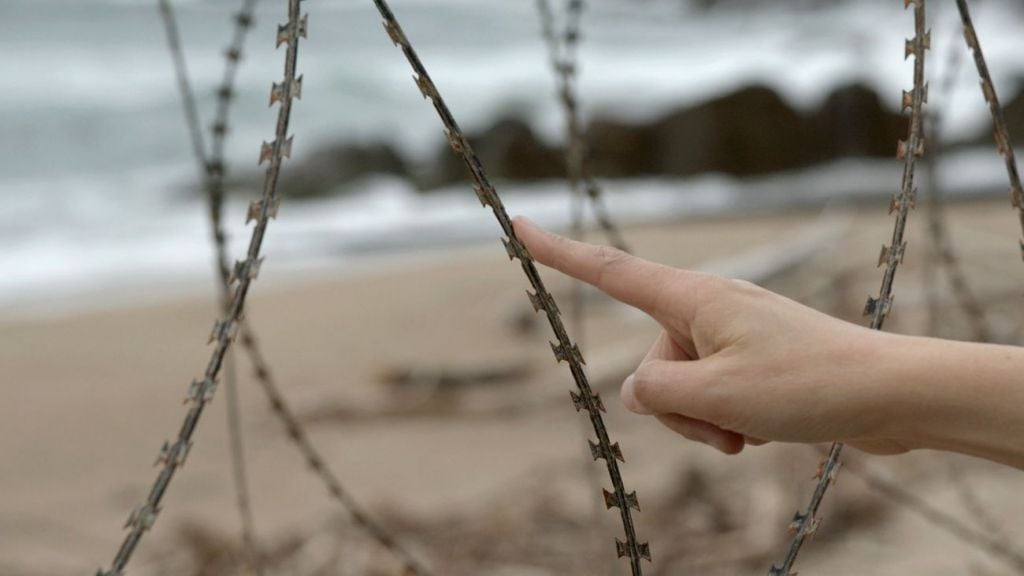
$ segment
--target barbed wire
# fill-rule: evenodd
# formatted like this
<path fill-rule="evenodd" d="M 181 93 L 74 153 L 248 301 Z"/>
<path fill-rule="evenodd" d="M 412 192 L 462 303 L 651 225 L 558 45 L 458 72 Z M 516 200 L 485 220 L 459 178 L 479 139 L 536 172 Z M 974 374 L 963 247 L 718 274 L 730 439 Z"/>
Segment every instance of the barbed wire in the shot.
<path fill-rule="evenodd" d="M 548 0 L 537 0 L 536 5 L 540 17 L 543 37 L 547 46 L 549 63 L 558 83 L 557 94 L 565 117 L 566 131 L 565 158 L 570 189 L 574 199 L 572 235 L 578 238 L 582 233 L 583 198 L 587 198 L 597 222 L 612 246 L 628 252 L 630 249 L 620 229 L 611 216 L 606 204 L 602 189 L 590 171 L 588 148 L 580 108 L 580 101 L 576 87 L 579 69 L 577 56 L 581 32 L 582 13 L 585 5 L 583 0 L 567 0 L 564 24 L 561 34 L 556 31 L 554 12 Z"/>
<path fill-rule="evenodd" d="M 917 190 L 914 186 L 915 161 L 924 154 L 925 145 L 923 133 L 922 110 L 927 98 L 927 85 L 925 81 L 925 53 L 930 47 L 930 32 L 925 29 L 926 8 L 924 0 L 904 0 L 905 8 L 913 5 L 915 34 L 905 42 L 905 57 L 914 57 L 913 89 L 902 93 L 901 112 L 911 111 L 907 140 L 899 140 L 897 147 L 897 158 L 905 163 L 899 192 L 893 196 L 889 211 L 896 214 L 891 244 L 882 248 L 877 265 L 886 265 L 878 298 L 869 297 L 863 313 L 872 317 L 870 328 L 880 331 L 890 311 L 893 300 L 893 285 L 898 266 L 902 262 L 906 247 L 904 232 L 910 211 L 913 207 Z M 838 474 L 843 443 L 833 443 L 816 476 L 818 480 L 807 508 L 796 513 L 791 524 L 794 535 L 781 566 L 771 565 L 768 576 L 795 576 L 793 568 L 799 553 L 807 538 L 814 534 L 820 523 L 817 513 L 826 492 Z"/>
<path fill-rule="evenodd" d="M 973 527 L 951 514 L 932 504 L 912 491 L 905 488 L 897 481 L 890 480 L 867 467 L 861 465 L 854 459 L 847 459 L 845 468 L 848 473 L 861 480 L 874 491 L 890 499 L 899 505 L 916 513 L 929 523 L 943 530 L 969 545 L 988 552 L 1014 567 L 1017 572 L 1024 573 L 1024 555 L 1010 546 L 1005 539 L 991 533 L 982 520 L 979 528 Z"/>
<path fill-rule="evenodd" d="M 284 398 L 258 343 L 255 333 L 248 320 L 243 318 L 240 324 L 240 343 L 250 360 L 255 378 L 266 395 L 273 412 L 285 427 L 289 440 L 293 442 L 306 461 L 307 465 L 324 483 L 330 496 L 339 502 L 356 524 L 403 562 L 407 575 L 430 576 L 431 572 L 406 550 L 371 517 L 344 488 L 337 476 L 326 467 L 324 458 L 318 453 Z M 244 0 L 243 6 L 236 16 L 236 26 L 233 39 L 227 51 L 227 64 L 217 95 L 217 111 L 211 130 L 213 136 L 210 156 L 198 156 L 209 202 L 209 212 L 218 268 L 224 289 L 230 285 L 232 271 L 228 264 L 226 237 L 222 224 L 224 181 L 226 170 L 224 146 L 238 65 L 242 57 L 242 47 L 246 30 L 252 26 L 252 13 L 258 0 Z M 197 113 L 186 113 L 186 122 L 195 142 L 200 142 L 199 150 L 205 149 Z M 195 98 L 191 90 L 186 69 L 183 65 L 177 69 L 184 100 L 194 102 Z M 245 545 L 258 573 L 262 567 L 250 532 Z M 196 110 L 194 105 L 185 109 Z M 233 446 L 239 453 L 241 448 Z"/>
<path fill-rule="evenodd" d="M 243 325 L 241 333 L 241 344 L 249 350 L 256 380 L 264 391 L 272 410 L 284 427 L 288 438 L 297 447 L 309 469 L 319 478 L 326 488 L 330 497 L 338 502 L 349 514 L 354 524 L 362 529 L 382 546 L 403 562 L 405 574 L 412 576 L 431 576 L 432 572 L 403 546 L 368 513 L 344 487 L 337 475 L 327 466 L 326 461 L 312 443 L 308 434 L 295 415 L 277 385 L 249 327 Z"/>
<path fill-rule="evenodd" d="M 293 100 L 301 95 L 301 76 L 296 77 L 299 41 L 306 36 L 307 16 L 300 17 L 300 0 L 288 0 L 288 21 L 277 29 L 276 45 L 286 44 L 283 82 L 272 86 L 270 102 L 279 104 L 274 141 L 262 143 L 258 164 L 269 163 L 265 173 L 262 198 L 251 204 L 247 220 L 255 222 L 245 259 L 236 263 L 232 285 L 236 283 L 227 312 L 215 323 L 209 339 L 214 347 L 202 378 L 193 380 L 185 400 L 190 405 L 175 442 L 164 442 L 157 459 L 157 464 L 162 466 L 145 502 L 132 511 L 125 526 L 129 530 L 111 563 L 110 570 L 97 572 L 98 576 L 121 576 L 145 533 L 153 526 L 161 510 L 160 506 L 177 470 L 183 466 L 192 444 L 192 438 L 207 404 L 213 399 L 225 358 L 236 335 L 251 285 L 258 275 L 263 260 L 261 250 L 270 220 L 276 217 L 280 200 L 277 196 L 277 182 L 284 158 L 290 157 L 292 145 L 288 132 Z"/>
<path fill-rule="evenodd" d="M 974 341 L 987 342 L 992 340 L 987 324 L 984 307 L 974 293 L 949 234 L 945 208 L 945 191 L 939 175 L 941 165 L 944 155 L 944 147 L 941 136 L 946 113 L 949 109 L 962 59 L 963 48 L 953 39 L 949 47 L 943 75 L 937 83 L 940 106 L 933 106 L 931 113 L 926 115 L 926 131 L 931 145 L 931 152 L 924 163 L 926 180 L 925 199 L 929 238 L 928 250 L 925 265 L 930 270 L 936 262 L 945 271 L 956 304 L 966 315 Z M 938 286 L 926 271 L 925 291 L 928 310 L 929 334 L 935 334 L 940 313 L 937 290 Z"/>
<path fill-rule="evenodd" d="M 1021 228 L 1024 233 L 1024 194 L 1012 144 L 1000 102 L 986 62 L 966 0 L 955 0 L 962 21 L 965 41 L 973 56 L 980 80 L 983 97 L 988 105 L 993 120 L 994 136 L 998 152 L 1003 158 L 1010 186 L 1011 205 L 1017 209 Z M 1024 240 L 1020 240 L 1020 247 L 1024 259 Z"/>
<path fill-rule="evenodd" d="M 530 254 L 518 238 L 503 203 L 488 178 L 484 169 L 393 13 L 385 0 L 372 0 L 384 21 L 384 28 L 393 43 L 401 49 L 414 73 L 414 79 L 423 97 L 430 100 L 439 116 L 452 149 L 465 163 L 475 184 L 474 189 L 481 203 L 491 209 L 506 237 L 502 241 L 510 258 L 519 260 L 523 272 L 534 290 L 528 294 L 534 309 L 545 314 L 557 341 L 551 345 L 557 361 L 564 361 L 568 364 L 577 388 L 570 396 L 577 411 L 586 411 L 597 437 L 597 443 L 590 443 L 593 459 L 604 459 L 614 491 L 603 491 L 606 508 L 618 507 L 626 541 L 615 540 L 618 557 L 628 557 L 633 576 L 642 576 L 642 559 L 650 560 L 649 544 L 638 541 L 631 510 L 640 510 L 636 492 L 626 493 L 618 465 L 623 458 L 619 445 L 611 442 L 601 414 L 605 410 L 600 397 L 592 391 L 584 368 L 582 355 L 567 333 L 555 301 L 545 286 Z"/>
<path fill-rule="evenodd" d="M 222 315 L 226 313 L 230 304 L 229 269 L 225 234 L 221 219 L 225 170 L 224 151 L 228 118 L 238 69 L 245 40 L 253 22 L 253 13 L 258 0 L 244 0 L 234 19 L 234 29 L 231 42 L 225 53 L 225 64 L 222 80 L 216 92 L 217 105 L 215 122 L 211 127 L 211 147 L 207 154 L 194 93 L 191 85 L 173 8 L 169 0 L 158 0 L 184 110 L 185 122 L 208 201 L 212 237 L 214 242 L 219 301 Z M 243 544 L 246 560 L 257 575 L 264 574 L 256 540 L 244 448 L 244 438 L 240 414 L 234 350 L 225 357 L 224 376 L 229 442 L 236 503 L 241 521 Z"/>
<path fill-rule="evenodd" d="M 620 249 L 627 249 L 621 233 L 609 216 L 599 188 L 594 182 L 594 192 L 590 193 L 586 186 L 593 181 L 587 170 L 587 146 L 579 106 L 579 98 L 575 80 L 577 76 L 579 43 L 582 35 L 582 16 L 585 5 L 583 0 L 566 0 L 562 31 L 557 33 L 555 15 L 548 0 L 537 0 L 536 5 L 541 25 L 542 36 L 548 51 L 549 64 L 558 85 L 556 93 L 565 121 L 565 135 L 564 154 L 567 178 L 569 185 L 571 225 L 569 235 L 573 240 L 585 240 L 584 213 L 588 201 L 601 228 L 610 242 Z M 585 350 L 585 330 L 586 312 L 585 285 L 574 278 L 570 285 L 570 307 L 568 315 L 571 333 L 581 350 Z M 603 508 L 600 479 L 591 469 L 589 449 L 582 453 L 583 472 L 591 487 L 595 533 L 602 533 L 602 527 L 598 519 Z M 589 431 L 586 422 L 580 421 L 584 448 L 589 440 Z"/>

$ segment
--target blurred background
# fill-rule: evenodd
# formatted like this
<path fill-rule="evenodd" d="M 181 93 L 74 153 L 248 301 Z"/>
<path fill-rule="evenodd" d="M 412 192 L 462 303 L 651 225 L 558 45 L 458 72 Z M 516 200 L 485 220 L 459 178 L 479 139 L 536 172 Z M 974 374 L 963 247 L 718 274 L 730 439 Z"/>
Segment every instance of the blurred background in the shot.
<path fill-rule="evenodd" d="M 278 189 L 286 199 L 264 245 L 267 260 L 247 311 L 279 382 L 345 484 L 438 574 L 624 574 L 614 557 L 615 514 L 593 510 L 603 472 L 592 464 L 567 394 L 569 376 L 550 359 L 545 332 L 522 295 L 525 284 L 496 241 L 501 231 L 480 204 L 369 0 L 308 0 L 309 34 L 299 53 L 304 90 L 291 115 L 295 144 Z M 5 400 L 0 407 L 0 575 L 77 574 L 108 562 L 120 537 L 117 527 L 153 480 L 146 462 L 181 419 L 180 399 L 209 354 L 203 344 L 216 313 L 213 259 L 206 208 L 155 0 L 5 0 L 0 6 L 1 140 L 0 354 Z M 898 110 L 901 90 L 910 89 L 913 60 L 902 57 L 914 20 L 897 0 L 591 0 L 583 15 L 578 86 L 593 171 L 603 185 L 608 209 L 637 255 L 750 280 L 857 323 L 866 295 L 878 293 L 877 247 L 890 239 L 889 199 L 898 189 L 902 164 L 893 157 L 908 124 Z M 653 322 L 586 291 L 586 321 L 577 333 L 597 387 L 605 391 L 610 430 L 626 451 L 625 478 L 641 497 L 640 532 L 653 546 L 652 574 L 762 574 L 784 550 L 790 516 L 809 496 L 817 454 L 806 447 L 770 446 L 727 459 L 621 411 L 615 392 L 658 332 Z M 895 331 L 1019 343 L 1023 316 L 1017 311 L 1024 275 L 1002 161 L 992 145 L 991 123 L 952 1 L 930 3 L 929 111 L 941 115 L 942 132 L 930 138 L 943 160 L 918 170 L 921 190 L 890 328 Z M 527 0 L 394 0 L 393 8 L 512 212 L 564 230 L 571 215 L 563 158 L 564 123 L 534 1 Z M 238 356 L 256 531 L 272 574 L 397 574 L 388 554 L 360 536 L 303 468 Z M 801 572 L 839 574 L 1012 574 L 1014 567 L 926 522 L 852 477 L 828 500 L 821 536 L 808 547 Z M 245 574 L 227 458 L 226 426 L 218 398 L 132 574 Z M 248 243 L 244 208 L 260 191 L 259 143 L 272 138 L 277 109 L 266 107 L 271 81 L 280 81 L 284 51 L 273 50 L 274 27 L 286 17 L 282 2 L 263 0 L 245 47 L 227 143 L 229 198 L 225 216 L 233 255 Z M 976 528 L 1010 541 L 1024 529 L 1016 472 L 952 455 L 917 454 L 863 463 Z M 973 3 L 978 30 L 1013 136 L 1024 140 L 1024 5 L 1010 0 Z M 179 0 L 174 3 L 202 119 L 211 123 L 236 0 Z M 952 269 L 934 234 L 939 227 L 959 259 Z M 547 273 L 557 300 L 570 295 L 569 282 Z M 968 296 L 948 280 L 951 269 L 967 280 Z M 949 205 L 926 203 L 939 183 Z"/>

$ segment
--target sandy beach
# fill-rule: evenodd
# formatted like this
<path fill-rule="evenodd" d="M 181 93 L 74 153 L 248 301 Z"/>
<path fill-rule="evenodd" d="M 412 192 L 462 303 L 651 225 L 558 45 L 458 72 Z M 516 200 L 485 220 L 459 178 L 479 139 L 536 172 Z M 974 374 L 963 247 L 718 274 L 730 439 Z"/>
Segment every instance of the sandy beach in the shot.
<path fill-rule="evenodd" d="M 571 409 L 568 371 L 551 360 L 546 326 L 531 321 L 524 280 L 497 243 L 444 249 L 358 274 L 326 273 L 294 282 L 276 278 L 269 260 L 246 313 L 285 394 L 348 489 L 440 574 L 622 574 L 626 565 L 612 561 L 616 514 L 593 511 L 598 484 L 607 482 L 585 452 L 583 418 Z M 200 374 L 210 353 L 205 343 L 215 315 L 213 298 L 188 296 L 153 305 L 77 313 L 35 320 L 0 320 L 0 363 L 4 368 L 0 421 L 0 575 L 84 574 L 110 562 L 127 515 L 144 497 L 157 471 L 151 466 L 163 441 L 177 433 L 188 383 Z M 766 446 L 729 458 L 675 436 L 649 419 L 627 414 L 617 400 L 617 388 L 658 333 L 655 323 L 596 294 L 588 294 L 588 315 L 581 341 L 592 377 L 604 393 L 612 439 L 622 444 L 626 485 L 639 493 L 638 532 L 652 544 L 651 573 L 761 574 L 784 552 L 789 517 L 809 496 L 817 454 L 805 446 Z M 638 254 L 670 265 L 717 270 L 739 257 L 785 242 L 830 217 L 842 233 L 799 265 L 768 280 L 767 287 L 856 323 L 866 295 L 875 294 L 882 273 L 874 267 L 880 245 L 889 241 L 892 219 L 878 206 L 833 209 L 827 217 L 813 210 L 628 227 L 624 232 Z M 247 358 L 237 355 L 239 383 L 257 535 L 263 545 L 284 558 L 275 573 L 390 574 L 387 556 L 346 526 L 345 515 L 304 468 L 251 376 Z M 800 574 L 998 575 L 1015 573 L 1011 567 L 930 524 L 845 474 L 823 508 L 823 528 L 801 557 Z M 222 389 L 202 422 L 186 466 L 175 479 L 157 523 L 140 548 L 130 574 L 201 574 L 202 546 L 238 550 L 239 532 L 231 481 Z M 952 205 L 950 230 L 997 340 L 1018 343 L 1024 319 L 1019 304 L 1024 278 L 1017 241 L 1020 229 L 1007 201 Z M 1017 471 L 968 458 L 928 453 L 872 459 L 855 453 L 849 456 L 901 484 L 934 505 L 972 523 L 957 490 L 968 484 L 1001 533 L 1015 542 L 1024 532 L 1023 476 Z M 899 272 L 890 331 L 923 333 L 927 327 L 922 275 L 925 219 L 914 214 L 905 265 Z M 446 391 L 414 384 L 401 389 L 384 381 L 408 368 L 425 375 L 488 368 L 519 369 L 507 380 Z M 967 324 L 943 287 L 942 335 L 967 338 Z M 569 283 L 546 269 L 544 276 L 558 299 L 564 300 Z M 301 572 L 298 558 L 336 568 Z M 327 547 L 341 558 L 317 560 Z"/>

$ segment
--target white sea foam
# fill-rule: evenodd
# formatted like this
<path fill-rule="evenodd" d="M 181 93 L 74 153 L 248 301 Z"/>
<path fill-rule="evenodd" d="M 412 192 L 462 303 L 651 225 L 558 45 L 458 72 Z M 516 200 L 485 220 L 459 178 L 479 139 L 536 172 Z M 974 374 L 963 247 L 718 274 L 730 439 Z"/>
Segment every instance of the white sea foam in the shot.
<path fill-rule="evenodd" d="M 156 287 L 210 281 L 211 258 L 202 202 L 186 189 L 196 181 L 157 10 L 150 3 L 115 0 L 5 0 L 0 8 L 0 51 L 13 57 L 0 60 L 0 76 L 13 79 L 0 94 L 5 128 L 0 134 L 0 236 L 6 249 L 0 253 L 0 306 L 10 310 L 41 301 L 75 303 L 110 290 L 151 294 Z M 810 13 L 777 1 L 744 5 L 744 9 L 703 12 L 684 9 L 677 0 L 603 0 L 590 3 L 583 46 L 581 90 L 585 111 L 643 120 L 756 81 L 775 88 L 798 109 L 811 110 L 837 85 L 860 80 L 876 88 L 892 109 L 910 78 L 910 64 L 900 57 L 912 21 L 896 2 L 839 0 Z M 422 159 L 442 140 L 434 112 L 416 91 L 405 62 L 384 35 L 370 2 L 336 1 L 310 3 L 310 36 L 300 55 L 305 91 L 293 117 L 297 161 L 322 142 L 390 140 Z M 562 125 L 531 0 L 395 0 L 394 7 L 464 128 L 482 128 L 503 112 L 520 111 L 553 141 Z M 429 244 L 495 239 L 498 231 L 463 185 L 422 196 L 394 178 L 366 180 L 357 195 L 286 204 L 268 239 L 269 270 L 331 268 Z M 645 180 L 609 183 L 611 209 L 625 221 L 703 214 L 890 192 L 899 178 L 893 163 L 845 162 L 812 170 L 800 177 L 785 174 L 745 183 L 712 175 L 683 181 Z M 270 137 L 274 111 L 266 107 L 269 84 L 280 77 L 281 56 L 270 41 L 281 10 L 265 3 L 259 11 L 241 72 L 228 152 L 235 174 L 254 166 L 258 142 Z M 192 75 L 204 118 L 210 118 L 234 1 L 176 2 Z M 1013 80 L 1024 71 L 1021 7 L 1008 0 L 990 0 L 975 11 L 992 70 L 1005 95 L 1014 93 Z M 510 208 L 551 225 L 562 224 L 566 209 L 560 183 L 502 188 Z M 989 151 L 952 158 L 945 172 L 954 188 L 1001 189 L 999 158 Z M 969 61 L 965 63 L 947 126 L 953 136 L 981 130 L 987 120 Z M 941 73 L 946 46 L 958 29 L 951 5 L 932 7 L 934 47 L 928 70 Z M 243 203 L 232 202 L 229 217 L 235 254 L 244 249 Z M 933 86 L 932 104 L 942 101 Z"/>

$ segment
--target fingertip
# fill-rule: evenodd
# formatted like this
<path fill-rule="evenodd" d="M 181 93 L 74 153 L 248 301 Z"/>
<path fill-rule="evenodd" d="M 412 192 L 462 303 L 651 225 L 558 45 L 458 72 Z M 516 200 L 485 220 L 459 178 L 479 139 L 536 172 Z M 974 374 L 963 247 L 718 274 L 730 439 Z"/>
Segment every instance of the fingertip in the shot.
<path fill-rule="evenodd" d="M 653 414 L 641 405 L 636 396 L 635 375 L 631 374 L 624 381 L 622 385 L 620 394 L 621 400 L 625 407 L 630 411 L 637 414 L 648 415 Z"/>
<path fill-rule="evenodd" d="M 635 376 L 631 373 L 623 382 L 620 393 L 620 399 L 625 407 L 632 412 L 638 412 L 633 408 L 636 406 L 635 389 Z"/>
<path fill-rule="evenodd" d="M 529 249 L 538 247 L 538 243 L 549 233 L 527 217 L 523 216 L 515 216 L 512 220 L 513 229 L 517 237 L 525 243 Z"/>
<path fill-rule="evenodd" d="M 511 219 L 514 230 L 518 234 L 522 231 L 530 229 L 536 229 L 537 225 L 533 221 L 526 217 L 521 215 L 516 215 Z"/>
<path fill-rule="evenodd" d="M 550 233 L 545 230 L 529 219 L 523 216 L 517 216 L 512 219 L 513 229 L 517 237 L 526 247 L 530 252 L 533 257 L 542 263 L 548 263 L 549 259 L 546 238 Z"/>
<path fill-rule="evenodd" d="M 723 433 L 714 434 L 709 438 L 708 443 L 713 447 L 727 455 L 732 455 L 739 454 L 745 448 L 745 440 L 743 436 L 732 432 L 721 432 Z"/>

